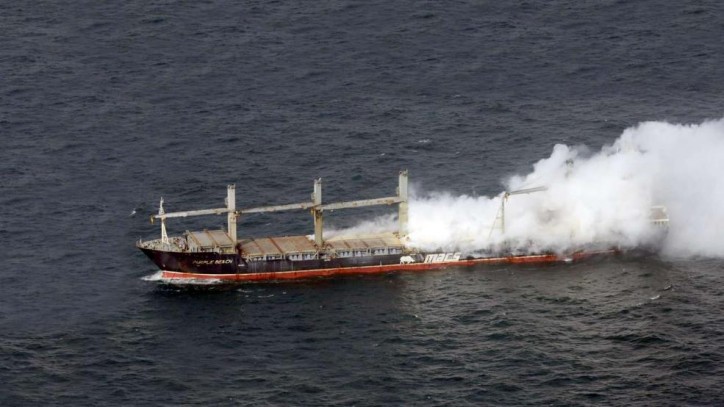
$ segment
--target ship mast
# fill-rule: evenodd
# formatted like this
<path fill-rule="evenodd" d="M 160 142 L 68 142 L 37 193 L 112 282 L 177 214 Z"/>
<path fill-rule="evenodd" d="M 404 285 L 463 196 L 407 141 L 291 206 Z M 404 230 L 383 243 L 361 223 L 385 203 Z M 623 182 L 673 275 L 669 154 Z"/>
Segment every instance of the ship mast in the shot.
<path fill-rule="evenodd" d="M 407 236 L 408 232 L 409 209 L 408 200 L 408 170 L 403 170 L 399 174 L 397 193 L 399 199 L 398 214 L 399 229 L 398 230 L 398 237 L 401 239 Z"/>
<path fill-rule="evenodd" d="M 228 234 L 234 244 L 236 244 L 237 240 L 237 222 L 235 191 L 235 184 L 231 184 L 227 186 L 227 194 L 226 203 L 228 212 L 227 215 L 228 229 Z"/>
<path fill-rule="evenodd" d="M 167 231 L 165 223 L 165 219 L 163 216 L 161 219 L 161 242 L 168 245 L 169 241 Z M 160 216 L 164 215 L 165 213 L 163 206 L 164 201 L 162 197 L 161 197 L 159 205 L 159 209 L 158 214 Z"/>
<path fill-rule="evenodd" d="M 322 197 L 322 179 L 320 178 L 315 180 L 313 193 L 312 196 L 312 202 L 314 206 L 311 212 L 314 220 L 314 228 L 315 244 L 320 248 L 324 246 L 323 231 L 323 220 Z"/>

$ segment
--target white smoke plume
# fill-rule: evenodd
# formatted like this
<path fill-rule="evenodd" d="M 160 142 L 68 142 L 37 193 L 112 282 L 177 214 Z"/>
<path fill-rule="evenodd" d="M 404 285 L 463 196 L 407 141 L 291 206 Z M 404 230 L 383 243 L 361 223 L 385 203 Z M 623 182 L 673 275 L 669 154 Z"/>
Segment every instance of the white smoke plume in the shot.
<path fill-rule="evenodd" d="M 625 248 L 649 245 L 660 236 L 660 228 L 651 223 L 651 207 L 657 205 L 666 205 L 671 224 L 662 248 L 669 255 L 724 256 L 724 119 L 693 125 L 684 125 L 661 122 L 646 122 L 625 130 L 615 142 L 592 154 L 585 149 L 556 144 L 550 157 L 538 161 L 530 174 L 511 176 L 503 187 L 508 191 L 547 186 L 545 191 L 509 196 L 505 206 L 505 226 L 503 231 L 500 213 L 502 195 L 491 197 L 454 196 L 447 193 L 433 193 L 415 196 L 410 200 L 409 246 L 427 250 L 458 250 L 466 252 L 493 252 L 502 248 L 519 252 L 545 250 L 564 251 L 592 245 L 617 245 Z M 390 217 L 363 224 L 362 229 L 369 230 L 384 224 L 392 227 Z"/>

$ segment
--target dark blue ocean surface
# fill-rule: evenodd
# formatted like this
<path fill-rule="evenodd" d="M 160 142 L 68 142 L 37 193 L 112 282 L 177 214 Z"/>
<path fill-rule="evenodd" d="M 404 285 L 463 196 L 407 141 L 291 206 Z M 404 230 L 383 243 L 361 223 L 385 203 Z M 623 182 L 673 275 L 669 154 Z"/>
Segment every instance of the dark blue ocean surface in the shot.
<path fill-rule="evenodd" d="M 168 211 L 221 206 L 227 183 L 236 183 L 239 207 L 306 200 L 316 177 L 324 177 L 326 201 L 384 196 L 394 191 L 397 170 L 407 168 L 419 189 L 464 194 L 496 194 L 505 175 L 527 171 L 557 143 L 597 147 L 613 141 L 626 128 L 648 119 L 693 123 L 724 116 L 724 8 L 720 1 L 650 1 L 461 1 L 439 2 L 337 1 L 59 2 L 5 2 L 0 4 L 0 400 L 3 405 L 705 405 L 724 404 L 724 259 L 621 258 L 552 267 L 487 267 L 244 286 L 229 290 L 191 291 L 164 289 L 141 279 L 157 270 L 134 246 L 135 240 L 158 236 L 158 227 L 147 222 L 162 195 Z M 241 236 L 311 233 L 311 218 L 303 212 L 243 218 Z M 170 232 L 222 226 L 225 219 L 211 217 L 169 223 Z M 379 213 L 378 209 L 331 214 L 328 222 L 341 228 Z"/>

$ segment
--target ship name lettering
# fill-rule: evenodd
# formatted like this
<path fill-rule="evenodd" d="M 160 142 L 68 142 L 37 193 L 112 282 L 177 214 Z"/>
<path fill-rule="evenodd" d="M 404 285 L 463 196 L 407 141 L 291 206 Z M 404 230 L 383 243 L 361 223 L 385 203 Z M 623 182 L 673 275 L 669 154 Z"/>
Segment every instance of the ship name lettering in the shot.
<path fill-rule="evenodd" d="M 231 264 L 233 263 L 232 259 L 217 259 L 213 260 L 196 260 L 192 261 L 192 264 L 196 266 L 217 265 L 227 264 Z"/>
<path fill-rule="evenodd" d="M 425 258 L 424 263 L 437 263 L 450 262 L 459 261 L 461 256 L 460 251 L 455 253 L 446 253 L 428 254 Z"/>

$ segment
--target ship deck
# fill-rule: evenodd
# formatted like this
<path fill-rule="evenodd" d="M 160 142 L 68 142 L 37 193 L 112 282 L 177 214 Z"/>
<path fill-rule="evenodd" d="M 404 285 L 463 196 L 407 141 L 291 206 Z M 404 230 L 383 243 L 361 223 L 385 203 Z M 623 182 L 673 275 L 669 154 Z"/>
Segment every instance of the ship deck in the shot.
<path fill-rule="evenodd" d="M 333 254 L 339 257 L 350 257 L 389 254 L 398 254 L 404 252 L 404 245 L 394 232 L 381 234 L 358 236 L 336 236 L 325 240 L 325 246 L 323 251 L 316 247 L 312 236 L 295 236 L 273 237 L 242 239 L 240 243 L 242 256 L 250 258 L 279 259 L 287 257 L 302 259 L 315 258 L 320 251 Z"/>

